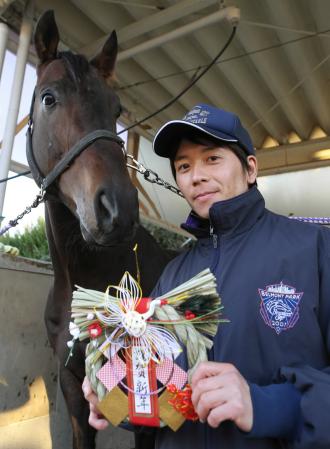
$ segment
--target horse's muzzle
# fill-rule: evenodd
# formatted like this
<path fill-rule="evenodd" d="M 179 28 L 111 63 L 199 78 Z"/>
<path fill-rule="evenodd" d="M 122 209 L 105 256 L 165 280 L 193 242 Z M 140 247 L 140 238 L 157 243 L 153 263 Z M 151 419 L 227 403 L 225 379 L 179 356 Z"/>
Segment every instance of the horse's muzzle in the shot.
<path fill-rule="evenodd" d="M 126 243 L 133 239 L 139 222 L 138 204 L 137 193 L 135 189 L 129 189 L 126 196 L 122 190 L 121 195 L 115 196 L 110 190 L 100 190 L 96 195 L 94 201 L 94 206 L 95 220 L 93 220 L 96 225 L 91 228 L 80 220 L 81 224 L 81 231 L 84 238 L 87 242 L 105 246 L 111 246 Z"/>
<path fill-rule="evenodd" d="M 126 244 L 134 239 L 137 230 L 139 226 L 139 222 L 137 220 L 133 225 L 128 228 L 114 227 L 110 232 L 106 233 L 98 231 L 88 231 L 80 221 L 80 227 L 82 235 L 87 244 L 94 246 L 117 246 L 122 244 Z"/>

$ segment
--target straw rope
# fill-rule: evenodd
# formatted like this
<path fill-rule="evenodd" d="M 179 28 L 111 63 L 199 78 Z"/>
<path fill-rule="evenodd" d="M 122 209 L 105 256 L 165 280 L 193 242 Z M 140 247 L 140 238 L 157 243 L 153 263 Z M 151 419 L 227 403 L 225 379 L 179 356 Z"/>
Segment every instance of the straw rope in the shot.
<path fill-rule="evenodd" d="M 193 324 L 188 321 L 182 326 L 182 318 L 172 306 L 168 305 L 163 305 L 165 306 L 155 308 L 155 316 L 161 321 L 173 321 L 173 328 L 179 339 L 186 348 L 188 363 L 188 377 L 189 383 L 193 373 L 197 367 L 198 364 L 203 361 L 207 361 L 207 349 L 212 348 L 212 341 L 198 332 L 193 325 Z M 180 319 L 181 324 L 176 324 L 174 323 Z"/>
<path fill-rule="evenodd" d="M 102 368 L 103 362 L 103 356 L 98 358 L 95 362 L 95 353 L 99 351 L 97 348 L 103 343 L 104 339 L 102 336 L 102 338 L 92 339 L 87 345 L 86 350 L 86 354 L 85 367 L 86 375 L 90 382 L 93 390 L 97 395 L 100 402 L 104 398 L 107 392 L 105 387 L 102 382 L 98 379 L 96 375 L 98 371 Z"/>

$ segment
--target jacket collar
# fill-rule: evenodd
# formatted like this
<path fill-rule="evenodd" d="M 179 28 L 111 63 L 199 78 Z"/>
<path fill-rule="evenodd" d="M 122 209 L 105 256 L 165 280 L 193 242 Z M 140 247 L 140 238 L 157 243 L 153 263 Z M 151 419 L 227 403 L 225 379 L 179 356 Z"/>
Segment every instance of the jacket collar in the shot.
<path fill-rule="evenodd" d="M 214 203 L 210 210 L 210 219 L 203 219 L 192 211 L 188 217 L 186 223 L 182 224 L 181 227 L 198 238 L 207 237 L 210 235 L 210 226 L 215 234 L 224 234 L 228 235 L 241 233 L 247 230 L 254 225 L 257 220 L 262 216 L 265 210 L 265 204 L 262 196 L 256 186 L 254 186 L 246 192 L 231 199 Z"/>

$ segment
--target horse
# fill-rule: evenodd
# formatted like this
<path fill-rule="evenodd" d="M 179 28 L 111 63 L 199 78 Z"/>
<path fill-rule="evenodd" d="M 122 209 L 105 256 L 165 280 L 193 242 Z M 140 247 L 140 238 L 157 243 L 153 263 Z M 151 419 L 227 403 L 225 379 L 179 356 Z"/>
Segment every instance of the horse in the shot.
<path fill-rule="evenodd" d="M 155 284 L 170 256 L 162 250 L 151 236 L 139 223 L 137 192 L 130 179 L 121 140 L 116 136 L 116 122 L 121 112 L 120 100 L 109 82 L 113 76 L 118 46 L 115 31 L 110 35 L 99 54 L 89 61 L 83 56 L 66 51 L 58 52 L 59 34 L 53 12 L 48 10 L 38 21 L 34 36 L 34 43 L 38 59 L 37 80 L 31 107 L 27 149 L 29 164 L 34 178 L 45 192 L 45 222 L 50 254 L 54 271 L 54 281 L 48 296 L 45 312 L 45 320 L 49 341 L 59 360 L 59 380 L 72 423 L 74 449 L 95 449 L 95 430 L 88 425 L 89 407 L 83 396 L 81 387 L 84 376 L 85 344 L 76 344 L 67 366 L 70 312 L 72 293 L 76 285 L 102 291 L 110 284 L 117 285 L 126 270 L 137 277 L 137 257 L 143 295 L 148 295 Z M 150 439 L 141 441 L 138 436 L 135 443 L 146 448 L 154 443 Z M 137 252 L 132 251 L 137 243 Z"/>

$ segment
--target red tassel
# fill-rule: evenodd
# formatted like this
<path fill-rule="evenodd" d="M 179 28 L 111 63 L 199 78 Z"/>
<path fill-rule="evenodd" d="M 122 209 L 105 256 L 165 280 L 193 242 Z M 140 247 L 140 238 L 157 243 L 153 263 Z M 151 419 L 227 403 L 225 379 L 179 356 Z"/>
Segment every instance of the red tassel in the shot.
<path fill-rule="evenodd" d="M 194 421 L 198 420 L 198 416 L 195 411 L 194 407 L 191 400 L 192 391 L 190 386 L 188 383 L 183 390 L 178 390 L 175 385 L 171 384 L 167 386 L 167 390 L 173 395 L 172 399 L 167 402 L 173 406 L 175 410 L 182 414 L 185 418 L 185 419 Z"/>

